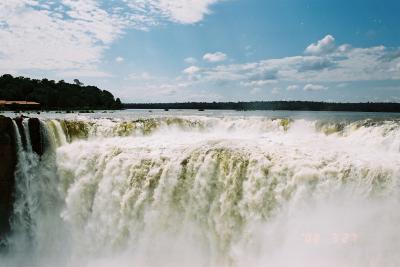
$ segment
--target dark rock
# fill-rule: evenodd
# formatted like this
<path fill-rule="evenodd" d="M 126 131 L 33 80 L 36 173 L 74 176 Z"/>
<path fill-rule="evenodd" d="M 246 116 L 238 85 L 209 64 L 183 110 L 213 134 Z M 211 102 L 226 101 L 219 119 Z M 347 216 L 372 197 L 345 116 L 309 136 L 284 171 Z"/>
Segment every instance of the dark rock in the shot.
<path fill-rule="evenodd" d="M 12 119 L 6 117 L 0 116 L 0 246 L 3 242 L 7 234 L 10 230 L 10 219 L 13 212 L 13 207 L 15 187 L 15 181 L 14 174 L 17 161 L 15 135 Z"/>
<path fill-rule="evenodd" d="M 32 146 L 32 150 L 38 154 L 38 155 L 42 156 L 44 152 L 44 144 L 41 132 L 41 127 L 40 120 L 36 118 L 30 118 L 28 123 L 29 127 L 29 132 Z"/>

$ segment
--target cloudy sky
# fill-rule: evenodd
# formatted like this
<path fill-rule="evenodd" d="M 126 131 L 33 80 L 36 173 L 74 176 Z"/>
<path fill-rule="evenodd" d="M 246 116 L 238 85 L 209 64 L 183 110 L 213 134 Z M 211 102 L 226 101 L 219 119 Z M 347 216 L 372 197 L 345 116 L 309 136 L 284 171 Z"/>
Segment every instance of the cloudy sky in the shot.
<path fill-rule="evenodd" d="M 286 100 L 362 101 L 400 101 L 400 0 L 220 0 L 0 0 L 0 73 L 70 81 L 77 78 L 87 84 L 91 84 L 110 91 L 126 102 Z"/>

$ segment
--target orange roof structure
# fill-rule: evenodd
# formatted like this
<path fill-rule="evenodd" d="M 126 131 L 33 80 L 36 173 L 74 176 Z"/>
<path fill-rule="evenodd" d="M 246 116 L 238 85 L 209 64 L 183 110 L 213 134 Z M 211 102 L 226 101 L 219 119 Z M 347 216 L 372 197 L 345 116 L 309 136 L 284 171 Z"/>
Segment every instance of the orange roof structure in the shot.
<path fill-rule="evenodd" d="M 40 105 L 40 103 L 32 101 L 14 101 L 0 100 L 0 106 L 9 105 L 14 105 L 12 104 L 17 105 Z"/>

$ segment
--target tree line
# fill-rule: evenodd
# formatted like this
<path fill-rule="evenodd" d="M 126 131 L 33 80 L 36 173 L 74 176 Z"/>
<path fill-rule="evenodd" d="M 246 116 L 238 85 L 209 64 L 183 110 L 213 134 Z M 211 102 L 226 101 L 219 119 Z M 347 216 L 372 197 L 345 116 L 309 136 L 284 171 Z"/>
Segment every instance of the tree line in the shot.
<path fill-rule="evenodd" d="M 323 102 L 301 101 L 254 101 L 252 102 L 196 102 L 174 103 L 135 103 L 123 104 L 123 108 L 136 109 L 176 109 L 221 110 L 282 110 L 305 111 L 345 111 L 368 112 L 400 112 L 400 103 L 374 103 L 370 102 L 364 103 L 335 103 Z"/>
<path fill-rule="evenodd" d="M 14 77 L 8 73 L 0 77 L 0 100 L 15 101 L 32 101 L 40 103 L 42 109 L 56 110 L 61 109 L 119 109 L 123 107 L 119 98 L 115 99 L 114 98 L 113 94 L 108 91 L 100 89 L 94 86 L 84 86 L 80 81 L 75 79 L 74 84 L 68 83 L 63 80 L 57 82 L 53 80 L 43 79 L 32 79 L 25 77 Z"/>

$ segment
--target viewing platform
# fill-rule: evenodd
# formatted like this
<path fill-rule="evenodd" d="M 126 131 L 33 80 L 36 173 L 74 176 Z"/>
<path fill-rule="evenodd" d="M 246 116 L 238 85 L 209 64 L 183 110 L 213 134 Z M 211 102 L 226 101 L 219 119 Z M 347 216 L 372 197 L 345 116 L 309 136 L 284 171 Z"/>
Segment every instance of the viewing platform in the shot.
<path fill-rule="evenodd" d="M 21 109 L 40 109 L 41 105 L 40 103 L 32 101 L 28 101 L 10 100 L 0 100 L 0 109 L 8 109 L 12 110 Z"/>

